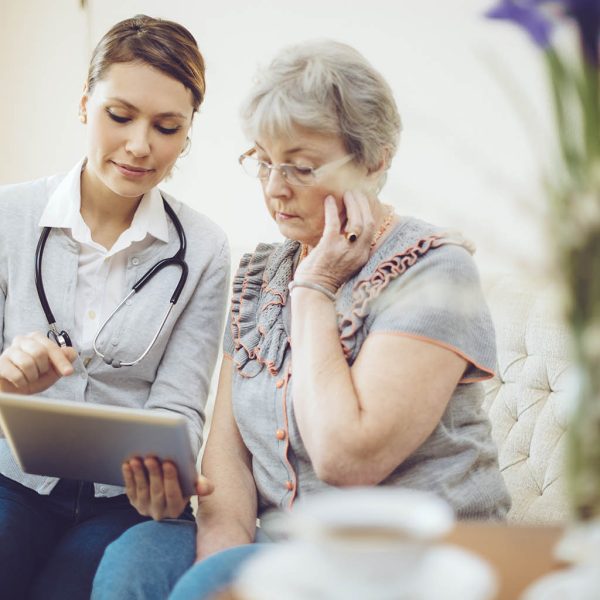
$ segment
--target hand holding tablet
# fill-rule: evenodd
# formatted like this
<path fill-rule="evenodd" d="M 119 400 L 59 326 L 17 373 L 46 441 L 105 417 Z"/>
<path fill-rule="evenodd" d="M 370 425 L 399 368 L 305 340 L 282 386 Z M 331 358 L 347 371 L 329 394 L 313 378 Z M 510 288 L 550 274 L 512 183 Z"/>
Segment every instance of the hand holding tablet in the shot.
<path fill-rule="evenodd" d="M 177 518 L 183 511 L 189 500 L 189 496 L 184 495 L 179 484 L 177 468 L 171 461 L 160 461 L 153 457 L 140 458 L 136 457 L 124 463 L 123 468 L 123 474 L 127 496 L 132 504 L 140 514 L 152 517 L 155 521 L 167 518 Z M 200 475 L 196 482 L 195 493 L 200 496 L 212 494 L 213 487 L 207 479 Z"/>

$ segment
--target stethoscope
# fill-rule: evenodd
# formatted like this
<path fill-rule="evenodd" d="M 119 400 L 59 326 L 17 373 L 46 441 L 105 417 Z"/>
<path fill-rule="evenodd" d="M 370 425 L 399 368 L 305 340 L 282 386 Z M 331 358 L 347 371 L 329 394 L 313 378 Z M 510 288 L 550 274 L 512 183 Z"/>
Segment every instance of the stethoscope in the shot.
<path fill-rule="evenodd" d="M 188 273 L 188 266 L 185 261 L 186 245 L 186 237 L 182 224 L 171 207 L 163 197 L 164 208 L 176 229 L 179 239 L 179 250 L 171 257 L 160 260 L 147 271 L 141 278 L 136 281 L 131 290 L 127 295 L 104 321 L 97 332 L 93 340 L 93 348 L 95 353 L 103 359 L 105 363 L 115 368 L 136 365 L 146 356 L 155 343 L 171 311 L 176 303 L 185 284 Z M 148 346 L 138 358 L 129 362 L 117 360 L 100 352 L 97 347 L 97 341 L 101 333 L 113 317 L 129 299 L 146 285 L 160 270 L 171 265 L 179 266 L 181 270 L 181 275 L 170 300 L 169 306 L 165 313 L 160 325 Z M 59 331 L 56 324 L 56 320 L 50 308 L 45 292 L 42 276 L 42 263 L 44 248 L 50 232 L 51 227 L 44 227 L 40 235 L 35 254 L 35 282 L 38 296 L 50 328 L 46 335 L 61 347 L 72 346 L 71 338 L 65 330 Z"/>

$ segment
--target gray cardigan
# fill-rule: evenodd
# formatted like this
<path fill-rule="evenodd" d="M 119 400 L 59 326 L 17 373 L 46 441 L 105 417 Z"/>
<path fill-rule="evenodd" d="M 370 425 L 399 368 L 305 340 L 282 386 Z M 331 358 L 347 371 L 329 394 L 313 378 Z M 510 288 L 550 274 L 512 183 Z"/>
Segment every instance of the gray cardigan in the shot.
<path fill-rule="evenodd" d="M 226 302 L 230 262 L 229 248 L 225 235 L 213 222 L 183 204 L 164 194 L 181 221 L 187 237 L 188 278 L 181 295 L 151 351 L 138 365 L 116 369 L 108 366 L 89 348 L 81 348 L 75 338 L 73 342 L 80 355 L 74 364 L 75 374 L 62 379 L 42 394 L 46 397 L 138 408 L 170 410 L 187 418 L 193 449 L 197 452 L 201 444 L 205 405 L 218 350 Z M 37 295 L 34 280 L 34 253 L 41 229 L 38 223 L 50 196 L 63 177 L 54 176 L 27 183 L 0 187 L 0 351 L 9 346 L 15 336 L 35 331 L 48 331 L 48 325 Z M 99 349 L 108 349 L 120 360 L 130 360 L 138 357 L 148 345 L 160 322 L 180 274 L 179 268 L 167 267 L 125 305 L 99 338 Z M 62 229 L 52 229 L 46 245 L 43 262 L 43 277 L 47 298 L 60 328 L 72 333 L 74 328 L 74 308 L 79 246 Z M 173 255 L 180 246 L 174 225 L 169 221 L 169 243 L 158 240 L 129 260 L 126 273 L 127 291 L 143 273 L 160 259 Z M 0 473 L 42 494 L 49 494 L 57 479 L 24 474 L 15 462 L 0 430 Z M 112 496 L 123 492 L 122 488 L 96 484 L 96 496 Z"/>

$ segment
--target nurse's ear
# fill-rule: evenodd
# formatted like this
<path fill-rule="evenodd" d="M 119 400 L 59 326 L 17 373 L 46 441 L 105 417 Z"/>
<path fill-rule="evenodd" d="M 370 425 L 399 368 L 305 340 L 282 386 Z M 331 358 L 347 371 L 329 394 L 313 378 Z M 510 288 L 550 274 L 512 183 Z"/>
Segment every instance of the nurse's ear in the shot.
<path fill-rule="evenodd" d="M 89 90 L 87 81 L 84 85 L 82 96 L 80 100 L 79 107 L 79 119 L 83 124 L 87 123 L 87 103 L 89 96 Z"/>

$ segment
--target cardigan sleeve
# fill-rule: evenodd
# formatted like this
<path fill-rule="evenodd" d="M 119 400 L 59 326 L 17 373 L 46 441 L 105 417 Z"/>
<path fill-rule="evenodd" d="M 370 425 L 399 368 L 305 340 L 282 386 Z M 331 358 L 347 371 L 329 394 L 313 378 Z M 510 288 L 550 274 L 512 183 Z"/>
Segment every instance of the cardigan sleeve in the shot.
<path fill-rule="evenodd" d="M 230 256 L 228 242 L 224 240 L 200 278 L 184 310 L 174 326 L 160 363 L 145 407 L 151 409 L 167 409 L 181 414 L 186 417 L 194 451 L 198 452 L 201 446 L 205 415 L 205 406 L 208 398 L 212 376 L 219 348 L 226 305 L 230 266 Z"/>

